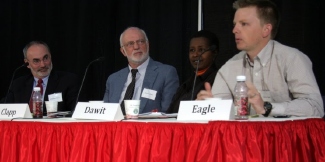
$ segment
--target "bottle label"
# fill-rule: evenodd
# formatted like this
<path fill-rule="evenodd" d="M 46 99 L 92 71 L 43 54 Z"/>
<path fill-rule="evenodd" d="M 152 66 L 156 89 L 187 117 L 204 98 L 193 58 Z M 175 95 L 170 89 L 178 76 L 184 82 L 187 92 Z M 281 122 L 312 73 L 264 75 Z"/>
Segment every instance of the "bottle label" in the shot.
<path fill-rule="evenodd" d="M 236 99 L 235 106 L 235 115 L 240 116 L 242 116 L 249 115 L 248 102 L 248 97 L 239 97 Z"/>
<path fill-rule="evenodd" d="M 33 118 L 43 118 L 43 117 L 42 102 L 33 102 Z"/>

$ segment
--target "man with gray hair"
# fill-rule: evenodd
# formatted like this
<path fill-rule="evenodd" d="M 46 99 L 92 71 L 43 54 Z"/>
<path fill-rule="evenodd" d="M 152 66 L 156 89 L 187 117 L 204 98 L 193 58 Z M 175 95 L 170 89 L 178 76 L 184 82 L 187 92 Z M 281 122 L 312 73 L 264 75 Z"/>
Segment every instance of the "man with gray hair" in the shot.
<path fill-rule="evenodd" d="M 107 80 L 106 85 L 106 89 L 104 97 L 104 102 L 115 103 L 121 103 L 122 111 L 125 115 L 124 104 L 124 99 L 129 99 L 140 100 L 140 107 L 139 112 L 141 113 L 154 111 L 165 112 L 169 106 L 172 98 L 176 91 L 179 85 L 179 81 L 176 69 L 174 67 L 155 61 L 149 57 L 149 41 L 144 31 L 136 27 L 129 27 L 120 35 L 120 51 L 128 59 L 128 66 L 110 75 Z M 127 88 L 131 86 L 133 84 L 132 88 Z"/>
<path fill-rule="evenodd" d="M 71 111 L 75 108 L 76 99 L 79 87 L 79 82 L 78 77 L 74 74 L 66 72 L 53 71 L 52 57 L 50 49 L 46 43 L 41 41 L 32 41 L 25 46 L 23 50 L 24 58 L 24 62 L 29 64 L 27 67 L 31 70 L 31 74 L 24 76 L 18 78 L 14 80 L 12 85 L 7 96 L 6 103 L 30 103 L 33 88 L 37 85 L 42 86 L 43 101 L 49 101 L 48 96 L 55 93 L 60 99 L 62 96 L 62 102 L 58 102 L 58 111 Z M 46 114 L 46 108 L 43 103 L 43 114 Z"/>

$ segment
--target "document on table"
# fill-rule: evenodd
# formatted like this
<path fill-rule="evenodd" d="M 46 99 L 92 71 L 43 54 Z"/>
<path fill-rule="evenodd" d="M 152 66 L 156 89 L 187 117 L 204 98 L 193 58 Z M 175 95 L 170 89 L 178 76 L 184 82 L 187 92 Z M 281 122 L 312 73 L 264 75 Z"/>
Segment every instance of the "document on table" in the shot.
<path fill-rule="evenodd" d="M 177 118 L 177 115 L 179 114 L 175 113 L 169 114 L 161 112 L 147 112 L 149 113 L 145 113 L 139 114 L 138 118 L 141 119 L 151 119 L 166 118 Z"/>

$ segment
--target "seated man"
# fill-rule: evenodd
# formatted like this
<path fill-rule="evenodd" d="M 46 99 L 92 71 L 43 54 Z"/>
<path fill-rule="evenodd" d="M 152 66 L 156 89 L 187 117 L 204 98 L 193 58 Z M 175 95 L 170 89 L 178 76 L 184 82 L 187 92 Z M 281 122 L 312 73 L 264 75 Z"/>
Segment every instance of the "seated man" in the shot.
<path fill-rule="evenodd" d="M 106 89 L 104 97 L 104 102 L 115 103 L 121 103 L 122 112 L 125 114 L 123 99 L 132 99 L 141 100 L 139 113 L 150 112 L 154 110 L 161 112 L 166 112 L 170 104 L 171 100 L 179 85 L 178 75 L 174 67 L 155 61 L 149 57 L 149 41 L 144 31 L 136 27 L 129 27 L 120 36 L 121 53 L 128 59 L 128 67 L 112 74 L 108 78 L 106 84 Z M 130 73 L 134 71 L 133 75 Z"/>
<path fill-rule="evenodd" d="M 43 96 L 43 101 L 48 101 L 48 95 L 52 94 L 57 93 L 62 96 L 63 101 L 58 103 L 58 111 L 73 111 L 75 107 L 77 94 L 79 87 L 79 82 L 78 78 L 75 74 L 64 72 L 56 71 L 52 70 L 53 65 L 52 63 L 50 50 L 47 44 L 43 42 L 39 41 L 33 41 L 28 43 L 23 50 L 24 56 L 24 61 L 29 63 L 28 67 L 31 71 L 30 75 L 20 77 L 14 80 L 12 85 L 7 96 L 6 103 L 30 103 L 33 87 L 39 84 L 42 86 L 43 92 L 40 93 L 44 94 Z M 43 103 L 43 113 L 46 114 L 46 108 Z"/>
<path fill-rule="evenodd" d="M 286 46 L 272 39 L 274 38 L 277 32 L 279 21 L 279 13 L 275 4 L 267 0 L 238 0 L 233 4 L 236 10 L 233 22 L 234 22 L 233 32 L 235 37 L 237 48 L 242 51 L 229 60 L 221 67 L 216 76 L 215 83 L 211 89 L 210 85 L 206 82 L 206 90 L 202 90 L 197 96 L 197 99 L 203 99 L 209 97 L 234 98 L 234 89 L 236 82 L 236 76 L 241 75 L 245 75 L 248 81 L 248 101 L 252 107 L 251 112 L 267 116 L 271 115 L 280 116 L 284 115 L 305 116 L 317 116 L 321 117 L 324 115 L 323 104 L 319 89 L 312 69 L 312 64 L 309 58 L 305 54 L 294 48 Z"/>

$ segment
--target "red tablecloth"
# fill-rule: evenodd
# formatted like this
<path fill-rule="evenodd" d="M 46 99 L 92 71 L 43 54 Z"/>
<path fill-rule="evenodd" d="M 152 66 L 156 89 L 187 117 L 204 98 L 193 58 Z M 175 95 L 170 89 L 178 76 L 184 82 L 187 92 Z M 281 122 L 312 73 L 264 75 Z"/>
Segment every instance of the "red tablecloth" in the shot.
<path fill-rule="evenodd" d="M 241 161 L 273 161 L 279 161 L 283 162 L 288 161 L 325 161 L 325 123 L 323 119 L 309 119 L 304 120 L 277 122 L 251 122 L 221 121 L 211 122 L 207 124 L 179 123 L 152 123 L 130 122 L 99 122 L 67 123 L 25 122 L 20 122 L 0 121 L 0 162 L 18 161 L 27 162 L 49 161 L 72 162 L 98 162 L 107 161 L 122 162 L 124 161 L 129 162 L 136 161 L 140 162 L 153 161 L 161 162 L 174 161 L 178 162 L 189 161 L 215 162 L 216 161 L 232 161 L 236 162 Z"/>

